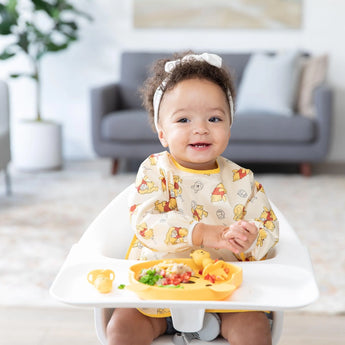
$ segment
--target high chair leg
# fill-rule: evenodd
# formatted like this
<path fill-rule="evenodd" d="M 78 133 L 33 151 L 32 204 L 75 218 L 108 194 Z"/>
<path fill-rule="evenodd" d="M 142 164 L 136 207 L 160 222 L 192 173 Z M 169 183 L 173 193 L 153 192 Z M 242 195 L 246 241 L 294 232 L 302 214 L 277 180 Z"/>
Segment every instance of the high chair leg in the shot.
<path fill-rule="evenodd" d="M 277 312 L 273 312 L 273 316 L 272 333 L 272 345 L 277 345 L 281 336 L 283 328 L 284 314 L 282 311 L 275 311 Z"/>
<path fill-rule="evenodd" d="M 106 330 L 107 325 L 112 315 L 114 309 L 110 308 L 103 309 L 99 308 L 94 308 L 94 314 L 96 333 L 99 340 L 102 345 L 107 345 Z M 277 345 L 281 336 L 283 327 L 283 311 L 277 311 L 273 313 L 272 336 L 272 345 Z M 153 344 L 156 345 L 173 344 L 172 336 L 164 335 L 155 340 Z M 226 340 L 220 337 L 208 343 L 213 344 L 223 345 L 228 344 Z"/>
<path fill-rule="evenodd" d="M 102 345 L 107 345 L 106 330 L 107 325 L 110 319 L 114 309 L 110 308 L 103 309 L 99 308 L 94 308 L 94 316 L 96 332 L 98 338 Z"/>

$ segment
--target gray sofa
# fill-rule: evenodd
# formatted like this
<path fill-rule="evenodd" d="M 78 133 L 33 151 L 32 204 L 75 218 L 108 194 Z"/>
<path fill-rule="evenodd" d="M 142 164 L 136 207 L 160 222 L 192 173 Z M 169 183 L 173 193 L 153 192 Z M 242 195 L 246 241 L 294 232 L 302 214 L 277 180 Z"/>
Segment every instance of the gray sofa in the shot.
<path fill-rule="evenodd" d="M 307 117 L 296 114 L 292 116 L 276 116 L 263 113 L 245 113 L 235 116 L 230 142 L 223 155 L 228 158 L 240 164 L 245 163 L 296 163 L 300 165 L 302 174 L 311 175 L 311 163 L 322 161 L 326 156 L 329 148 L 332 112 L 332 90 L 324 83 L 315 90 L 313 97 L 315 104 L 315 114 L 314 118 Z M 124 52 L 122 56 L 120 80 L 112 84 L 96 87 L 91 90 L 92 141 L 95 152 L 102 157 L 110 157 L 113 161 L 113 173 L 115 173 L 120 159 L 142 160 L 152 153 L 162 151 L 161 145 L 149 124 L 147 115 L 141 104 L 141 100 L 138 94 L 138 89 L 146 78 L 151 64 L 157 59 L 169 55 L 169 53 Z M 243 72 L 251 55 L 238 53 L 225 54 L 221 53 L 224 62 L 234 74 L 236 87 L 240 85 Z"/>

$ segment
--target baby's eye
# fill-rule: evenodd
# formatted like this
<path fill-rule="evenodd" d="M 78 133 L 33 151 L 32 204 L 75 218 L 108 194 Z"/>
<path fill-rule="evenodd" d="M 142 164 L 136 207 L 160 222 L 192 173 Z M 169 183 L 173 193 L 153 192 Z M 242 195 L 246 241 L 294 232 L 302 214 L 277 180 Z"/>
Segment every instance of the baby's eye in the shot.
<path fill-rule="evenodd" d="M 180 120 L 179 118 L 177 122 L 182 123 L 187 123 L 188 121 L 188 119 L 186 118 L 180 118 Z"/>
<path fill-rule="evenodd" d="M 221 118 L 217 116 L 214 116 L 210 118 L 209 121 L 210 122 L 218 122 L 223 120 Z"/>

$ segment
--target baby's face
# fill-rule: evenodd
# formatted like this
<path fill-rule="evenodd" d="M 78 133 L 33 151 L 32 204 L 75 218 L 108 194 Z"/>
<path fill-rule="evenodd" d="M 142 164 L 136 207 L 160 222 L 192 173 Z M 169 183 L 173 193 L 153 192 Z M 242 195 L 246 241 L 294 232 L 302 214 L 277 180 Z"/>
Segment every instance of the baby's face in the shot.
<path fill-rule="evenodd" d="M 161 101 L 159 113 L 159 129 L 158 133 L 160 141 L 164 147 L 169 147 L 170 152 L 176 161 L 184 167 L 199 170 L 207 170 L 217 168 L 216 158 L 223 153 L 228 144 L 230 136 L 230 111 L 226 96 L 222 89 L 213 82 L 203 79 L 189 79 L 179 83 L 171 90 L 166 91 Z"/>

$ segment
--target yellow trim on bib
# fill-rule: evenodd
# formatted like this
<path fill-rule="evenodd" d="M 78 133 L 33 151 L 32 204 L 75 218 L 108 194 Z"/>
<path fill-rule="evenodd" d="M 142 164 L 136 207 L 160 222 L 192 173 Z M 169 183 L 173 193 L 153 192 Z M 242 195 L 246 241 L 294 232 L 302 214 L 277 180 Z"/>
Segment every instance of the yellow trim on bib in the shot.
<path fill-rule="evenodd" d="M 173 157 L 171 154 L 169 156 L 174 164 L 178 169 L 183 171 L 186 172 L 194 174 L 202 174 L 206 175 L 215 174 L 220 172 L 220 168 L 218 162 L 219 161 L 216 161 L 217 165 L 217 168 L 213 169 L 205 170 L 197 170 L 184 167 L 177 162 Z"/>
<path fill-rule="evenodd" d="M 169 308 L 156 308 L 158 309 L 152 308 L 146 308 L 140 309 L 142 308 L 137 308 L 137 310 L 141 312 L 144 315 L 150 317 L 161 318 L 168 317 L 172 316 Z M 257 310 L 222 310 L 206 309 L 205 312 L 210 313 L 234 313 L 238 312 L 242 313 L 243 312 L 252 312 Z M 268 311 L 264 311 L 262 312 L 269 313 L 269 311 Z"/>
<path fill-rule="evenodd" d="M 141 309 L 143 308 L 137 308 L 138 312 L 139 311 L 144 315 L 150 317 L 161 318 L 170 317 L 171 315 L 170 309 L 168 308 L 147 308 Z"/>
<path fill-rule="evenodd" d="M 128 259 L 130 252 L 133 247 L 134 244 L 137 239 L 136 235 L 134 235 L 131 242 L 126 254 L 125 257 L 126 261 Z"/>

